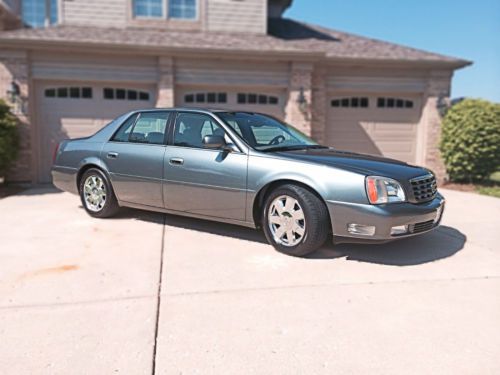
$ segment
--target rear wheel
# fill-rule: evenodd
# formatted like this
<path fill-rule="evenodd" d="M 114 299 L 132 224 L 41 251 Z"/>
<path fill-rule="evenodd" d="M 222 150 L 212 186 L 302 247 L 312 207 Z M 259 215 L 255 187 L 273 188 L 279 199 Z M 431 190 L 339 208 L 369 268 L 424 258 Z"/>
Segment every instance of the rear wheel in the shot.
<path fill-rule="evenodd" d="M 84 173 L 80 181 L 79 191 L 83 206 L 89 215 L 100 218 L 104 218 L 113 216 L 118 212 L 119 207 L 110 182 L 106 175 L 100 170 L 96 168 L 91 168 Z"/>
<path fill-rule="evenodd" d="M 299 186 L 293 185 L 283 185 L 273 191 L 268 195 L 262 215 L 263 228 L 267 239 L 277 250 L 286 254 L 297 256 L 303 256 L 316 250 L 324 244 L 330 232 L 328 212 L 323 201 L 310 191 Z"/>

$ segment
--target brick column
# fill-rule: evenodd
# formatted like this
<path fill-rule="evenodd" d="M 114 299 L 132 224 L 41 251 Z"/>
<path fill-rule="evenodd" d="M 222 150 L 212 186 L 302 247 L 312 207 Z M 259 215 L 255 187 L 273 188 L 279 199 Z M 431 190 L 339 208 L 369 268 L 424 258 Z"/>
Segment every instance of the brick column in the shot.
<path fill-rule="evenodd" d="M 312 135 L 312 117 L 311 112 L 312 108 L 311 104 L 312 94 L 312 77 L 313 65 L 309 63 L 298 63 L 294 62 L 291 66 L 287 101 L 285 109 L 285 121 L 296 127 L 298 129 L 308 135 Z M 302 91 L 307 102 L 305 106 L 302 106 L 297 102 Z"/>
<path fill-rule="evenodd" d="M 33 166 L 32 151 L 32 138 L 33 130 L 31 126 L 28 98 L 30 94 L 29 89 L 29 63 L 26 51 L 21 51 L 6 49 L 0 51 L 0 98 L 4 99 L 8 104 L 11 104 L 13 112 L 19 120 L 19 125 L 20 147 L 17 160 L 13 165 L 5 177 L 8 181 L 15 182 L 33 182 L 35 174 Z M 20 100 L 16 103 L 10 103 L 7 92 L 10 88 L 12 80 L 19 85 L 20 91 Z"/>
<path fill-rule="evenodd" d="M 324 143 L 325 139 L 325 133 L 327 122 L 327 69 L 323 67 L 315 67 L 312 78 L 312 132 L 311 134 L 313 139 L 320 143 Z"/>
<path fill-rule="evenodd" d="M 418 162 L 434 171 L 439 181 L 442 182 L 447 178 L 445 166 L 440 156 L 439 145 L 441 133 L 441 123 L 442 119 L 437 106 L 440 100 L 445 102 L 449 101 L 450 87 L 452 72 L 448 71 L 433 71 L 428 78 L 426 88 L 423 97 L 422 116 L 419 124 L 420 130 L 420 142 Z"/>
<path fill-rule="evenodd" d="M 174 62 L 173 58 L 164 56 L 160 56 L 158 62 L 158 83 L 156 107 L 160 107 L 164 108 L 169 107 L 173 107 L 175 102 L 174 91 L 175 80 L 174 79 Z"/>

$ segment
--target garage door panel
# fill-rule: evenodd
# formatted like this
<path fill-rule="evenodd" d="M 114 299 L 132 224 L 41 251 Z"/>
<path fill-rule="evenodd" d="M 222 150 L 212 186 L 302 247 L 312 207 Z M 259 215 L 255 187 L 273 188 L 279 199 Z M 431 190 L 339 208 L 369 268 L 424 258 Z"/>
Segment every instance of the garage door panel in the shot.
<path fill-rule="evenodd" d="M 50 182 L 50 171 L 54 149 L 62 139 L 85 137 L 93 134 L 113 119 L 122 114 L 135 109 L 150 108 L 154 106 L 155 98 L 154 94 L 156 90 L 154 85 L 144 85 L 113 83 L 50 81 L 36 81 L 37 124 L 39 131 L 39 162 L 38 169 L 40 182 Z M 80 88 L 73 95 L 78 97 L 71 97 L 70 88 Z M 83 87 L 87 89 L 84 98 Z M 140 93 L 143 100 L 138 100 Z M 109 94 L 105 96 L 105 88 Z"/>
<path fill-rule="evenodd" d="M 283 89 L 276 89 L 242 88 L 227 87 L 222 86 L 218 87 L 196 86 L 178 86 L 175 90 L 175 102 L 176 106 L 189 107 L 205 107 L 221 109 L 247 111 L 265 113 L 283 120 L 285 116 L 284 106 L 286 98 L 286 91 Z M 218 100 L 221 93 L 225 101 Z M 208 94 L 211 94 L 211 102 L 208 101 Z M 266 103 L 259 103 L 260 100 Z"/>
<path fill-rule="evenodd" d="M 413 96 L 408 95 L 402 98 L 397 95 L 378 94 L 349 94 L 351 95 L 336 96 L 332 95 L 332 100 L 329 107 L 326 130 L 326 144 L 339 148 L 363 153 L 386 156 L 414 163 L 416 158 L 417 126 L 420 116 L 420 99 L 417 95 Z M 362 99 L 368 104 L 363 108 L 359 108 Z M 380 107 L 379 98 L 384 98 L 384 107 Z M 356 107 L 349 107 L 353 102 L 353 97 Z M 400 108 L 394 107 L 399 102 Z M 391 108 L 386 107 L 390 101 Z"/>

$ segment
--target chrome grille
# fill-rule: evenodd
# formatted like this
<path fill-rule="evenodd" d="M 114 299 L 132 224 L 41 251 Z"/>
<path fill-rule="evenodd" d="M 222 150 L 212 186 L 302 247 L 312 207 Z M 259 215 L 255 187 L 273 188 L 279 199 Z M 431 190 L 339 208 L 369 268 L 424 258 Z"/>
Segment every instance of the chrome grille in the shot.
<path fill-rule="evenodd" d="M 415 201 L 419 203 L 424 202 L 431 200 L 436 196 L 437 192 L 437 183 L 434 175 L 430 174 L 425 176 L 412 179 L 410 182 L 413 190 L 413 194 Z"/>
<path fill-rule="evenodd" d="M 417 223 L 415 224 L 410 224 L 408 229 L 410 233 L 417 233 L 427 231 L 433 228 L 434 224 L 435 224 L 434 220 L 429 220 L 429 221 Z"/>

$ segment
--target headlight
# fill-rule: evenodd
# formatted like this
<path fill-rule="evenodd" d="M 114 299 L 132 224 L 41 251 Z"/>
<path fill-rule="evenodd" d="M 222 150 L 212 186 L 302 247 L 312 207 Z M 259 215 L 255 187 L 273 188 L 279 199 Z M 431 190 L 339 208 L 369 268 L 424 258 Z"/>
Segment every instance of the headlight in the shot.
<path fill-rule="evenodd" d="M 369 201 L 373 204 L 382 204 L 387 203 L 402 202 L 406 200 L 405 194 L 403 189 L 400 184 L 396 181 L 392 179 L 384 177 L 372 176 L 367 176 L 366 179 L 366 190 Z"/>

